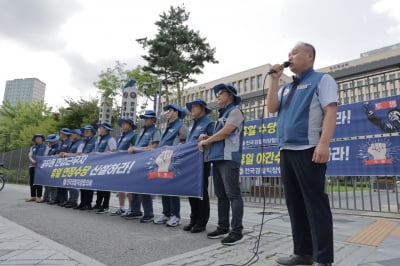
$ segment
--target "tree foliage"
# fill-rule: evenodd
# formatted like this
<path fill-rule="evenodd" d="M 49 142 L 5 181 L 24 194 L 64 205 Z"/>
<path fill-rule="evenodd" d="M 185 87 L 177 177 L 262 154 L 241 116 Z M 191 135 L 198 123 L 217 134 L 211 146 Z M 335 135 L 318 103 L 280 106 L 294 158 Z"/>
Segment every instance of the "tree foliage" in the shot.
<path fill-rule="evenodd" d="M 65 103 L 69 106 L 65 108 L 60 108 L 59 113 L 57 124 L 59 128 L 66 127 L 71 129 L 80 128 L 88 124 L 95 126 L 98 121 L 99 115 L 98 99 L 85 100 L 81 98 L 81 99 L 76 101 L 72 99 L 66 99 Z"/>
<path fill-rule="evenodd" d="M 178 7 L 171 6 L 168 13 L 163 12 L 160 16 L 160 20 L 154 23 L 158 28 L 158 32 L 153 40 L 146 37 L 136 40 L 149 52 L 141 57 L 148 63 L 142 68 L 146 71 L 149 71 L 159 76 L 164 80 L 168 80 L 174 71 L 178 71 L 183 75 L 180 77 L 188 82 L 195 82 L 192 76 L 203 73 L 202 70 L 206 62 L 213 63 L 219 63 L 214 57 L 215 48 L 211 48 L 209 43 L 206 42 L 206 38 L 202 38 L 199 32 L 188 28 L 187 23 L 190 13 L 186 11 L 184 6 Z M 164 84 L 165 88 L 165 92 L 168 101 L 168 84 Z M 180 90 L 178 85 L 178 99 L 180 99 Z"/>
<path fill-rule="evenodd" d="M 43 101 L 22 104 L 20 102 L 15 105 L 11 105 L 8 101 L 4 101 L 0 112 L 0 146 L 4 150 L 11 150 L 29 146 L 32 145 L 31 139 L 34 134 L 40 133 L 45 135 L 56 132 L 56 125 L 53 113 L 52 112 L 52 108 L 47 106 Z"/>

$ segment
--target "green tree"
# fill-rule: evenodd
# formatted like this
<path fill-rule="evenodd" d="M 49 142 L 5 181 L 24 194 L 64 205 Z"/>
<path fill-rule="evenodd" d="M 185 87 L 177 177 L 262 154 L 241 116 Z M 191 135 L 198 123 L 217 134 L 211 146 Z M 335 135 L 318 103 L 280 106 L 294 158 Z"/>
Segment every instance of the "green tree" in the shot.
<path fill-rule="evenodd" d="M 63 108 L 60 108 L 58 117 L 57 121 L 58 129 L 63 128 L 61 127 L 66 127 L 71 129 L 80 128 L 88 124 L 95 126 L 98 121 L 99 113 L 98 100 L 96 99 L 86 100 L 82 99 L 75 101 L 70 98 L 65 100 L 67 107 Z"/>
<path fill-rule="evenodd" d="M 206 39 L 201 37 L 199 32 L 188 28 L 187 23 L 190 13 L 186 11 L 184 6 L 178 7 L 171 6 L 168 13 L 163 12 L 160 16 L 160 20 L 154 23 L 158 28 L 158 32 L 154 39 L 142 38 L 136 40 L 142 45 L 144 49 L 147 49 L 148 54 L 141 57 L 146 60 L 147 64 L 143 69 L 159 76 L 166 81 L 171 77 L 173 72 L 177 71 L 182 74 L 181 79 L 191 83 L 197 81 L 191 76 L 203 73 L 202 70 L 204 67 L 205 62 L 214 63 L 219 63 L 214 57 L 215 48 L 211 48 Z M 166 97 L 168 103 L 168 87 L 169 83 L 165 81 L 163 93 Z M 181 91 L 179 83 L 177 87 L 178 99 L 180 105 L 181 95 Z"/>
<path fill-rule="evenodd" d="M 56 132 L 56 122 L 51 107 L 49 107 L 42 101 L 22 104 L 20 102 L 15 105 L 11 105 L 8 101 L 4 101 L 0 112 L 0 147 L 4 147 L 4 150 L 11 150 L 29 146 L 32 145 L 31 139 L 34 134 L 40 133 L 45 135 Z"/>

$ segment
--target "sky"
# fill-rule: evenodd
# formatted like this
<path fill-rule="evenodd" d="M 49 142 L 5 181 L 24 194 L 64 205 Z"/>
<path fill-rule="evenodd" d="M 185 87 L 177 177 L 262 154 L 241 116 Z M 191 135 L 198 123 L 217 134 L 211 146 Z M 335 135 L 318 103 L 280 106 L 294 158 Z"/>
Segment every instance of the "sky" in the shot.
<path fill-rule="evenodd" d="M 145 37 L 152 39 L 157 32 L 157 28 L 154 23 L 159 20 L 159 15 L 169 10 L 170 6 L 185 6 L 186 11 L 190 12 L 188 24 L 190 28 L 199 32 L 216 51 L 215 57 L 219 64 L 206 64 L 202 74 L 194 77 L 200 84 L 268 63 L 273 64 L 285 61 L 290 50 L 299 40 L 313 44 L 317 51 L 315 69 L 359 58 L 360 53 L 395 44 L 400 42 L 400 0 L 251 0 L 247 1 L 239 0 L 178 0 L 148 0 L 144 1 L 118 0 L 0 0 L 0 102 L 3 98 L 6 80 L 35 77 L 46 83 L 45 102 L 55 109 L 66 106 L 65 99 L 87 100 L 99 97 L 99 92 L 93 85 L 101 71 L 114 66 L 117 60 L 127 64 L 127 69 L 132 69 L 139 65 L 144 65 L 145 61 L 140 57 L 147 52 L 134 40 Z"/>

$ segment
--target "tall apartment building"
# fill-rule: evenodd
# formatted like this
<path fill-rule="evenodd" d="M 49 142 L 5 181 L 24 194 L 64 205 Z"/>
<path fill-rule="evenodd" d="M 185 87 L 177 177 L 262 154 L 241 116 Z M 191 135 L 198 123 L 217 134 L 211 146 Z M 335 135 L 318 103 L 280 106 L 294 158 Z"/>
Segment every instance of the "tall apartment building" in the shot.
<path fill-rule="evenodd" d="M 37 101 L 43 101 L 45 96 L 45 90 L 46 84 L 38 79 L 36 78 L 24 78 L 26 79 L 21 79 L 7 80 L 6 83 L 3 101 L 8 100 L 14 106 L 18 101 L 22 103 L 32 102 Z"/>

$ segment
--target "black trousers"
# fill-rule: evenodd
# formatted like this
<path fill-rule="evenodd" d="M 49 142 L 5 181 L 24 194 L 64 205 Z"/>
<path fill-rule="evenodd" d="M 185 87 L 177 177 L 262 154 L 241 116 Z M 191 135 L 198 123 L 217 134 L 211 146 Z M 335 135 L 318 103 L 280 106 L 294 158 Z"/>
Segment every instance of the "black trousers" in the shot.
<path fill-rule="evenodd" d="M 97 191 L 96 207 L 97 206 L 106 209 L 110 208 L 109 207 L 109 204 L 111 192 L 109 191 Z"/>
<path fill-rule="evenodd" d="M 80 205 L 83 206 L 91 206 L 93 199 L 93 195 L 94 191 L 92 190 L 87 190 L 81 189 L 80 191 L 81 201 Z"/>
<path fill-rule="evenodd" d="M 326 164 L 319 164 L 311 162 L 314 148 L 304 150 L 282 150 L 280 154 L 280 161 L 282 181 L 283 182 L 286 202 L 290 217 L 294 244 L 294 254 L 301 255 L 312 255 L 315 262 L 324 263 L 332 263 L 334 259 L 333 250 L 333 231 L 332 216 L 330 208 L 328 195 L 325 192 L 325 182 Z"/>
<path fill-rule="evenodd" d="M 208 163 L 204 163 L 203 186 L 203 199 L 189 197 L 189 201 L 191 209 L 190 222 L 192 224 L 200 226 L 205 226 L 208 222 L 210 214 L 210 204 L 208 192 L 208 186 L 211 167 L 211 162 L 206 162 Z"/>
<path fill-rule="evenodd" d="M 39 185 L 34 185 L 35 169 L 35 167 L 30 167 L 29 170 L 29 175 L 30 177 L 29 181 L 30 189 L 30 193 L 31 197 L 42 197 L 42 193 L 43 187 Z"/>

